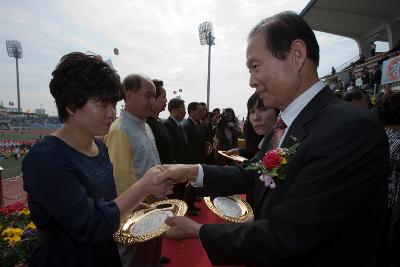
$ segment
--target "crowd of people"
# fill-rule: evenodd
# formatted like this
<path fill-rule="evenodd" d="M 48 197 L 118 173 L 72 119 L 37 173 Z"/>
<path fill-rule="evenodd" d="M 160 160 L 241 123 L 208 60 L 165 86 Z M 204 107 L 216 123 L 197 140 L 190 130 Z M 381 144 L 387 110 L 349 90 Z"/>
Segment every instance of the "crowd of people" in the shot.
<path fill-rule="evenodd" d="M 382 86 L 381 82 L 382 74 L 382 67 L 384 61 L 397 56 L 400 55 L 400 39 L 397 44 L 389 51 L 375 55 L 375 51 L 376 47 L 375 43 L 371 43 L 371 57 L 367 59 L 361 55 L 359 59 L 355 62 L 352 62 L 348 67 L 343 70 L 343 72 L 347 72 L 347 76 L 343 77 L 336 73 L 336 69 L 332 67 L 331 77 L 329 83 L 331 90 L 338 94 L 342 95 L 349 91 L 357 89 L 365 90 L 373 92 L 379 91 Z M 340 77 L 344 78 L 341 81 Z"/>
<path fill-rule="evenodd" d="M 399 177 L 399 93 L 387 93 L 376 102 L 377 115 L 362 104 L 357 105 L 357 96 L 349 98 L 352 105 L 340 99 L 318 78 L 319 46 L 313 32 L 303 18 L 292 12 L 284 12 L 263 20 L 252 29 L 249 35 L 246 54 L 251 86 L 256 92 L 247 101 L 247 118 L 243 132 L 240 128 L 234 110 L 229 108 L 210 111 L 203 102 L 190 102 L 186 107 L 184 99 L 174 98 L 168 101 L 163 81 L 136 74 L 129 74 L 121 81 L 116 71 L 97 56 L 76 52 L 64 55 L 52 74 L 50 91 L 55 100 L 62 127 L 36 144 L 24 159 L 22 168 L 24 184 L 32 219 L 38 230 L 38 242 L 31 254 L 29 266 L 124 266 L 157 267 L 169 260 L 161 255 L 161 237 L 128 246 L 115 243 L 112 236 L 121 223 L 131 212 L 168 196 L 186 201 L 189 215 L 197 216 L 196 199 L 200 196 L 222 196 L 246 193 L 254 211 L 254 217 L 242 223 L 202 225 L 185 216 L 168 218 L 166 222 L 170 227 L 165 236 L 176 239 L 198 238 L 213 265 L 280 266 L 386 266 L 398 264 L 400 226 Z M 281 148 L 290 148 L 297 144 L 295 154 L 286 165 L 284 176 L 275 178 L 274 188 L 257 171 L 247 169 L 246 165 L 263 159 L 266 152 Z M 248 160 L 241 164 L 235 164 L 217 156 L 218 149 L 245 156 Z M 126 104 L 116 120 L 116 103 L 123 99 Z M 167 108 L 171 115 L 163 122 L 158 115 Z M 238 138 L 245 136 L 247 146 L 238 150 Z M 95 136 L 105 136 L 103 142 Z"/>
<path fill-rule="evenodd" d="M 14 158 L 15 160 L 19 160 L 20 156 L 24 155 L 29 152 L 30 148 L 38 141 L 36 140 L 23 140 L 19 141 L 11 140 L 0 140 L 0 157 L 3 159 L 9 159 Z"/>
<path fill-rule="evenodd" d="M 59 120 L 57 116 L 40 116 L 34 115 L 36 116 L 29 115 L 31 116 L 23 115 L 5 114 L 1 114 L 0 116 L 1 128 L 7 130 L 15 128 L 20 128 L 25 127 L 23 128 L 38 127 L 60 127 L 61 125 Z"/>

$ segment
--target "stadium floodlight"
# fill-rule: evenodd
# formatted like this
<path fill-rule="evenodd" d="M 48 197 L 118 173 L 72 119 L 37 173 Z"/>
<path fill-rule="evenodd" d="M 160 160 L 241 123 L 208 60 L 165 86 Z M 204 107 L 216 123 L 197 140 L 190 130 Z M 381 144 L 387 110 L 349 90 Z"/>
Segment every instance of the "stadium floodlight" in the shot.
<path fill-rule="evenodd" d="M 215 40 L 212 23 L 210 21 L 206 21 L 206 22 L 200 24 L 198 28 L 199 30 L 199 34 L 200 44 L 203 45 L 207 45 L 209 46 L 208 57 L 208 70 L 207 89 L 207 109 L 209 109 L 210 88 L 210 72 L 211 52 L 211 45 L 215 45 L 214 40 Z"/>
<path fill-rule="evenodd" d="M 18 59 L 23 57 L 23 54 L 22 47 L 20 42 L 15 40 L 7 40 L 6 42 L 7 52 L 9 57 L 14 57 L 16 60 L 16 65 L 17 85 L 17 90 L 18 108 L 18 112 L 21 112 L 20 98 L 19 79 Z"/>

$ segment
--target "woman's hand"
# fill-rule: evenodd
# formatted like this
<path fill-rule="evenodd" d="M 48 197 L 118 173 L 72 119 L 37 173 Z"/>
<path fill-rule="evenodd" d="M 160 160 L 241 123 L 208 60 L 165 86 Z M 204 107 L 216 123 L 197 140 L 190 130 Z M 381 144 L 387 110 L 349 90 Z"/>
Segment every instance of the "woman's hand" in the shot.
<path fill-rule="evenodd" d="M 178 182 L 172 179 L 168 179 L 167 177 L 163 178 L 159 178 L 164 172 L 165 168 L 162 168 L 162 166 L 158 165 L 149 169 L 144 175 L 138 182 L 142 182 L 143 186 L 143 188 L 146 192 L 147 195 L 156 195 L 160 197 L 164 197 L 168 195 L 173 193 L 173 185 L 177 183 L 179 183 Z"/>
<path fill-rule="evenodd" d="M 173 186 L 176 182 L 174 180 L 165 178 L 163 179 L 159 177 L 163 172 L 162 166 L 154 166 L 145 173 L 145 175 L 132 185 L 123 193 L 115 199 L 115 201 L 120 211 L 120 216 L 121 220 L 127 217 L 133 209 L 140 209 L 141 202 L 149 195 L 155 195 L 161 198 L 167 195 L 172 193 Z"/>
<path fill-rule="evenodd" d="M 171 180 L 175 183 L 179 183 L 194 182 L 196 181 L 199 169 L 198 165 L 191 165 L 177 164 L 175 165 L 164 165 L 158 166 L 161 170 L 162 168 L 162 172 L 157 178 L 158 182 L 156 183 L 163 183 L 164 181 Z"/>
<path fill-rule="evenodd" d="M 135 211 L 143 209 L 147 209 L 151 207 L 151 206 L 143 202 L 141 202 L 134 208 L 134 212 Z"/>

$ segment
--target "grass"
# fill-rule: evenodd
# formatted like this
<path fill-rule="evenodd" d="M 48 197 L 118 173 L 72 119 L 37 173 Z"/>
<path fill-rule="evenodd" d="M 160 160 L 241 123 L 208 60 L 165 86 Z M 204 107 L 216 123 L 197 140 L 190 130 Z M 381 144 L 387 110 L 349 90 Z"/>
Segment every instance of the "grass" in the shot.
<path fill-rule="evenodd" d="M 0 166 L 4 169 L 2 174 L 2 178 L 5 179 L 17 176 L 19 176 L 21 172 L 21 166 L 24 156 L 22 156 L 18 159 L 20 160 L 15 160 L 14 158 L 1 160 L 0 162 Z"/>
<path fill-rule="evenodd" d="M 0 141 L 5 140 L 23 141 L 24 140 L 35 140 L 45 136 L 48 133 L 44 131 L 43 132 L 39 131 L 30 131 L 28 130 L 23 132 L 23 134 L 21 134 L 21 132 L 16 133 L 14 132 L 1 132 L 0 135 Z M 0 160 L 0 166 L 4 169 L 2 173 L 2 178 L 5 179 L 13 177 L 20 175 L 21 171 L 21 168 L 22 160 L 24 156 L 20 156 L 19 160 L 15 160 L 13 156 L 9 159 Z"/>
<path fill-rule="evenodd" d="M 12 133 L 2 132 L 0 135 L 0 140 L 12 140 L 19 141 L 28 140 L 32 140 L 39 139 L 41 135 L 37 134 L 25 133 L 21 135 L 21 133 Z"/>

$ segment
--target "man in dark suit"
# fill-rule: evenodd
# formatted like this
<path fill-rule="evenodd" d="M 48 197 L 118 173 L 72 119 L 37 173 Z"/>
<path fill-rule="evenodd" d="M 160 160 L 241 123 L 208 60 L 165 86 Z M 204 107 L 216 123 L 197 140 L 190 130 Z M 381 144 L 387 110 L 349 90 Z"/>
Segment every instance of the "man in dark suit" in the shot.
<path fill-rule="evenodd" d="M 213 265 L 283 266 L 332 267 L 344 266 L 363 267 L 375 266 L 384 219 L 387 200 L 388 146 L 384 130 L 375 115 L 368 110 L 355 107 L 336 98 L 318 78 L 319 47 L 313 32 L 301 17 L 291 12 L 284 12 L 262 21 L 252 30 L 248 38 L 247 63 L 250 74 L 250 84 L 260 96 L 265 106 L 282 110 L 270 141 L 270 148 L 279 147 L 287 148 L 296 143 L 300 145 L 291 160 L 287 163 L 282 180 L 275 178 L 276 188 L 267 188 L 256 173 L 236 166 L 227 167 L 200 165 L 168 166 L 160 178 L 170 177 L 177 182 L 191 181 L 202 187 L 206 195 L 229 195 L 243 193 L 252 186 L 254 194 L 254 221 L 249 223 L 201 225 L 185 217 L 175 217 L 165 220 L 171 227 L 166 236 L 173 238 L 199 238 Z M 280 139 L 278 133 L 284 133 Z"/>
<path fill-rule="evenodd" d="M 201 104 L 197 102 L 191 102 L 188 106 L 188 112 L 189 116 L 185 123 L 183 127 L 187 137 L 190 150 L 189 157 L 189 162 L 193 164 L 201 164 L 205 163 L 206 155 L 206 150 L 205 137 L 201 123 L 201 119 L 204 113 L 203 108 Z M 194 203 L 196 199 L 196 191 L 194 187 L 190 184 L 186 187 L 185 198 L 188 205 L 188 214 L 194 216 L 198 216 L 197 212 L 201 209 L 197 208 Z"/>
<path fill-rule="evenodd" d="M 186 121 L 183 127 L 188 139 L 190 150 L 190 163 L 205 163 L 205 138 L 201 123 L 201 119 L 203 115 L 203 108 L 200 103 L 196 102 L 191 102 L 188 106 L 188 111 L 189 117 Z"/>
<path fill-rule="evenodd" d="M 181 124 L 180 123 L 184 118 L 186 114 L 184 100 L 178 98 L 174 98 L 169 101 L 168 106 L 168 110 L 170 114 L 169 118 L 164 122 L 164 125 L 167 129 L 171 137 L 171 145 L 172 149 L 173 157 L 176 163 L 180 164 L 187 163 L 191 163 L 189 160 L 189 153 L 188 140 L 186 135 Z M 168 197 L 184 200 L 184 193 L 186 188 L 185 184 L 176 184 L 174 187 L 174 194 Z"/>

